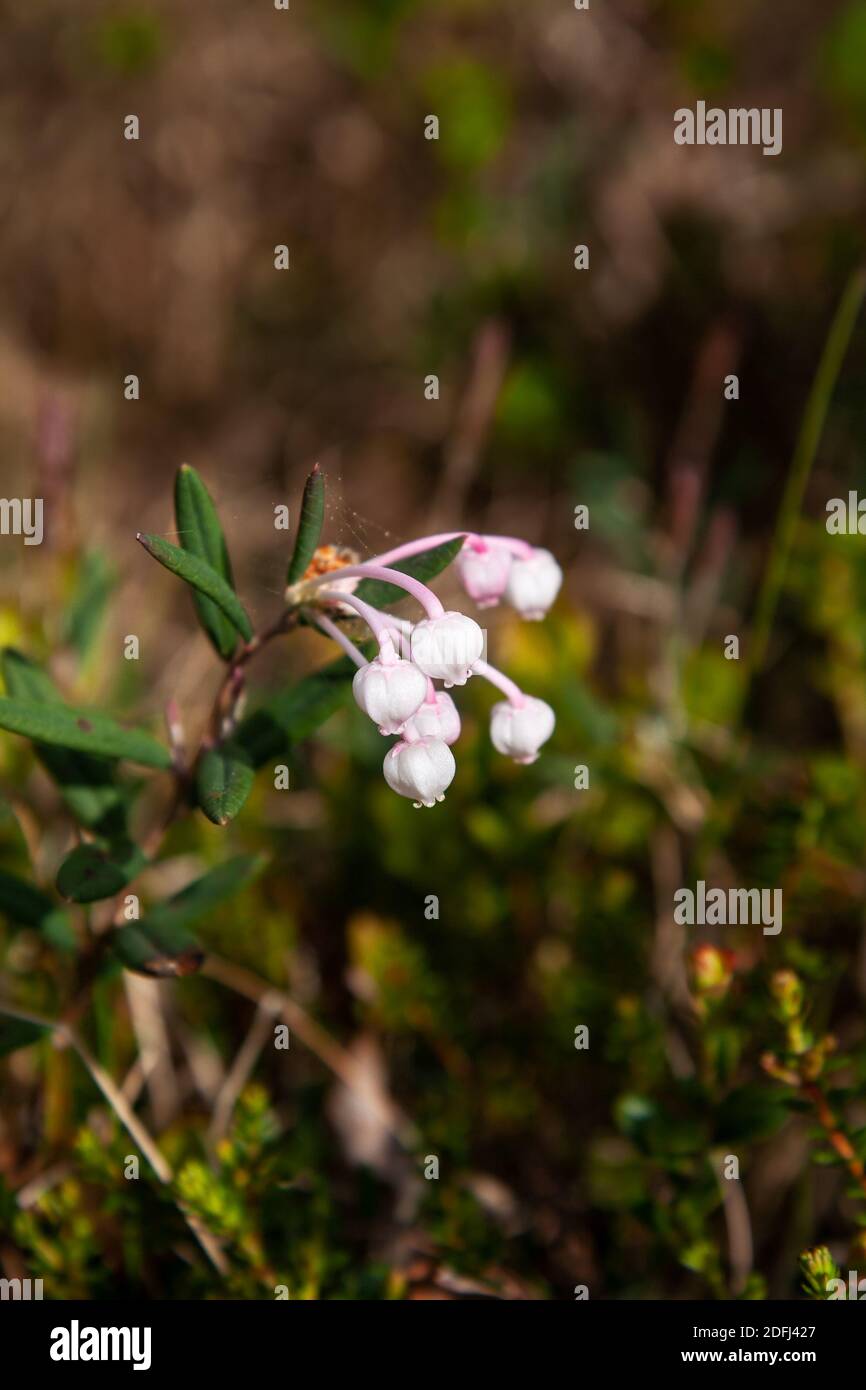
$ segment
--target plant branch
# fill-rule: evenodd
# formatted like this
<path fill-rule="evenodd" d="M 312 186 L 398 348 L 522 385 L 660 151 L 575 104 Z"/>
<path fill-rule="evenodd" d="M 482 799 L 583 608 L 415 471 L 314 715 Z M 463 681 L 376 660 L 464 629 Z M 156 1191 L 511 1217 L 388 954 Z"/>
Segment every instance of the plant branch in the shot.
<path fill-rule="evenodd" d="M 826 1096 L 820 1086 L 814 1082 L 803 1082 L 801 1086 L 802 1093 L 812 1104 L 818 1121 L 825 1134 L 827 1141 L 843 1162 L 853 1180 L 866 1197 L 866 1171 L 850 1140 L 841 1127 Z"/>
<path fill-rule="evenodd" d="M 245 669 L 249 663 L 271 640 L 293 629 L 299 621 L 299 614 L 286 608 L 271 625 L 252 637 L 229 662 L 214 701 L 209 722 L 209 729 L 198 752 L 219 742 L 224 722 L 229 719 L 243 685 Z"/>

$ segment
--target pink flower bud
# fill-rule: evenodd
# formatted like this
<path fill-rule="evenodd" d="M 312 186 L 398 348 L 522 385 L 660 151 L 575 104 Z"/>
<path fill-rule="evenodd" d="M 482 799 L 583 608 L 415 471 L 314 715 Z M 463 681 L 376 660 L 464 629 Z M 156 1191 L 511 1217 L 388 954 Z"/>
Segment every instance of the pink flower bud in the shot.
<path fill-rule="evenodd" d="M 555 714 L 547 703 L 534 697 L 526 696 L 522 705 L 517 705 L 508 701 L 497 703 L 491 713 L 491 739 L 498 752 L 512 758 L 518 763 L 529 764 L 537 759 L 540 746 L 551 736 L 555 725 Z"/>
<path fill-rule="evenodd" d="M 452 698 L 444 691 L 436 691 L 433 700 L 427 699 L 407 722 L 403 732 L 405 736 L 412 735 L 417 738 L 434 738 L 449 745 L 454 743 L 459 738 L 461 730 L 460 716 Z"/>
<path fill-rule="evenodd" d="M 496 606 L 505 590 L 512 562 L 512 555 L 508 548 L 494 542 L 485 542 L 483 550 L 468 542 L 457 557 L 457 567 L 464 590 L 481 609 Z"/>
<path fill-rule="evenodd" d="M 474 620 L 456 611 L 446 611 L 440 616 L 423 620 L 414 626 L 411 636 L 411 657 L 423 673 L 433 679 L 441 679 L 447 687 L 464 684 L 470 675 L 472 666 L 481 656 L 484 645 L 483 631 Z"/>
<path fill-rule="evenodd" d="M 427 679 L 420 669 L 409 661 L 396 658 L 387 664 L 378 658 L 359 668 L 353 679 L 353 695 L 358 705 L 377 725 L 383 735 L 399 733 L 409 718 L 416 713 L 427 695 Z"/>
<path fill-rule="evenodd" d="M 383 769 L 386 782 L 396 793 L 413 800 L 416 807 L 433 807 L 437 801 L 441 801 L 456 772 L 456 762 L 450 749 L 441 739 L 423 738 L 416 743 L 399 742 L 390 749 L 384 760 Z"/>
<path fill-rule="evenodd" d="M 551 553 L 544 549 L 535 549 L 526 559 L 514 558 L 509 573 L 505 591 L 506 600 L 526 619 L 539 620 L 544 617 L 556 597 L 562 582 L 562 571 Z"/>

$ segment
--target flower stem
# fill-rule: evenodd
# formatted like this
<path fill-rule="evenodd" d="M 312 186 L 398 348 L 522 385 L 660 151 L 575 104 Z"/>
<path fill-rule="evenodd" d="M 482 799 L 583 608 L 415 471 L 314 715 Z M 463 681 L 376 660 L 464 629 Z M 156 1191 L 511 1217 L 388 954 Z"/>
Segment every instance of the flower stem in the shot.
<path fill-rule="evenodd" d="M 298 617 L 295 611 L 283 611 L 271 625 L 253 636 L 240 650 L 228 665 L 213 705 L 209 725 L 209 732 L 206 736 L 199 751 L 219 741 L 222 729 L 231 718 L 233 708 L 243 687 L 243 671 L 247 664 L 273 639 L 288 632 L 297 625 Z"/>
<path fill-rule="evenodd" d="M 335 577 L 341 580 L 345 577 L 355 577 L 381 580 L 403 589 L 420 603 L 429 618 L 434 618 L 442 616 L 444 609 L 439 599 L 427 586 L 410 576 L 398 571 L 371 563 L 345 566 L 336 572 L 317 577 L 309 582 L 308 589 L 317 588 L 321 585 L 334 582 Z M 345 598 L 345 594 L 337 596 Z"/>
<path fill-rule="evenodd" d="M 338 591 L 326 591 L 318 592 L 317 597 L 321 601 L 347 605 L 355 610 L 368 625 L 379 643 L 381 657 L 389 663 L 397 657 L 394 648 L 394 632 L 399 632 L 388 617 L 353 595 Z"/>
<path fill-rule="evenodd" d="M 532 544 L 517 538 L 496 535 L 490 536 L 458 531 L 423 537 L 406 543 L 380 555 L 372 557 L 369 564 L 384 565 L 422 553 L 435 547 L 463 537 L 467 545 L 478 550 L 486 550 L 491 542 L 509 549 L 520 558 L 528 558 L 533 550 Z"/>
<path fill-rule="evenodd" d="M 516 708 L 523 708 L 526 703 L 526 696 L 517 685 L 496 668 L 485 661 L 479 660 L 473 664 L 473 672 L 485 679 L 504 693 L 512 705 Z"/>
<path fill-rule="evenodd" d="M 337 642 L 350 658 L 359 668 L 368 664 L 367 660 L 358 648 L 334 622 L 324 614 L 311 609 L 302 610 L 305 616 L 335 641 Z"/>
<path fill-rule="evenodd" d="M 802 1082 L 801 1087 L 804 1097 L 808 1099 L 814 1108 L 817 1120 L 825 1134 L 827 1141 L 845 1165 L 850 1175 L 866 1197 L 866 1171 L 847 1135 L 843 1131 L 821 1087 L 816 1083 Z"/>

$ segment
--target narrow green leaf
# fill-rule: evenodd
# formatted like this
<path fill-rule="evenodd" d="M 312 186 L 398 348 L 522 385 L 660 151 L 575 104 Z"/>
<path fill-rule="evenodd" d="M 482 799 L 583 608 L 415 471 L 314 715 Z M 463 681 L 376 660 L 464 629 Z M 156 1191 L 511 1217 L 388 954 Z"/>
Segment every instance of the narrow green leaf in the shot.
<path fill-rule="evenodd" d="M 46 1036 L 50 1030 L 41 1025 L 14 1018 L 8 1018 L 0 1015 L 0 1056 L 8 1054 L 23 1047 L 28 1046 Z"/>
<path fill-rule="evenodd" d="M 290 690 L 275 695 L 242 721 L 235 733 L 232 743 L 245 751 L 251 764 L 258 767 L 293 744 L 309 736 L 348 699 L 356 666 L 347 658 L 341 658 L 322 669 L 305 677 Z"/>
<path fill-rule="evenodd" d="M 62 704 L 63 700 L 49 676 L 35 663 L 14 648 L 8 647 L 3 649 L 0 659 L 0 665 L 6 690 L 10 697 L 37 703 Z"/>
<path fill-rule="evenodd" d="M 65 912 L 55 904 L 51 898 L 41 890 L 27 881 L 4 871 L 0 871 L 0 912 L 16 925 L 29 927 L 38 930 L 51 945 L 63 950 L 76 949 L 77 939 L 72 926 Z"/>
<path fill-rule="evenodd" d="M 266 862 L 265 856 L 238 855 L 211 870 L 190 884 L 169 900 L 152 908 L 144 921 L 170 927 L 186 927 L 199 920 L 224 900 L 241 889 L 261 872 Z"/>
<path fill-rule="evenodd" d="M 48 896 L 29 882 L 4 871 L 0 871 L 0 911 L 17 924 L 39 928 L 44 920 L 54 909 L 54 904 Z"/>
<path fill-rule="evenodd" d="M 324 478 L 317 463 L 307 479 L 304 489 L 295 546 L 287 572 L 287 585 L 292 585 L 301 579 L 309 566 L 319 542 L 324 519 L 325 493 Z"/>
<path fill-rule="evenodd" d="M 61 748 L 36 743 L 35 751 L 39 760 L 60 789 L 63 798 L 76 820 L 86 828 L 108 834 L 121 834 L 125 830 L 127 791 L 115 783 L 113 766 L 110 762 Z"/>
<path fill-rule="evenodd" d="M 37 744 L 34 750 L 39 760 L 60 789 L 62 796 L 78 822 L 88 828 L 121 833 L 125 827 L 126 814 L 124 790 L 116 785 L 113 766 L 104 760 L 60 748 Z M 0 667 L 8 695 L 15 699 L 62 706 L 62 698 L 49 677 L 34 663 L 13 648 L 5 648 L 0 655 Z"/>
<path fill-rule="evenodd" d="M 234 583 L 230 559 L 225 539 L 212 498 L 199 474 L 189 464 L 182 464 L 176 475 L 174 495 L 176 524 L 181 545 L 185 551 L 202 559 L 234 590 Z M 193 594 L 193 601 L 201 624 L 213 646 L 223 659 L 229 660 L 238 642 L 234 625 L 213 600 L 197 590 Z"/>
<path fill-rule="evenodd" d="M 40 743 L 55 745 L 107 758 L 123 758 L 146 766 L 167 769 L 172 765 L 170 751 L 142 730 L 127 730 L 103 714 L 75 710 L 64 705 L 32 704 L 21 700 L 0 698 L 0 728 L 16 733 Z"/>
<path fill-rule="evenodd" d="M 136 538 L 149 553 L 164 566 L 215 603 L 246 641 L 254 635 L 250 619 L 234 591 L 222 576 L 204 559 L 172 544 L 160 537 L 138 533 Z"/>
<path fill-rule="evenodd" d="M 252 787 L 255 775 L 255 770 L 246 750 L 231 743 L 207 750 L 200 759 L 196 771 L 198 805 L 213 823 L 224 826 L 237 815 L 246 801 Z"/>
<path fill-rule="evenodd" d="M 205 953 L 187 928 L 249 883 L 264 868 L 264 856 L 240 855 L 209 871 L 166 902 L 157 905 L 140 921 L 118 929 L 113 936 L 113 948 L 125 966 L 141 973 L 159 976 L 177 976 L 190 974 L 199 969 Z"/>
<path fill-rule="evenodd" d="M 17 815 L 12 804 L 6 795 L 0 792 L 0 835 L 4 848 L 26 860 L 31 860 L 30 848 L 28 844 Z"/>
<path fill-rule="evenodd" d="M 138 847 L 127 841 L 109 845 L 85 844 L 77 846 L 67 855 L 61 864 L 56 877 L 56 887 L 61 896 L 74 902 L 87 903 L 110 897 L 117 893 L 147 865 L 147 859 Z"/>
<path fill-rule="evenodd" d="M 451 564 L 463 547 L 464 537 L 460 536 L 415 556 L 389 564 L 388 567 L 427 583 Z M 375 607 L 386 607 L 407 598 L 405 591 L 384 581 L 363 579 L 356 588 L 355 595 Z"/>
<path fill-rule="evenodd" d="M 158 923 L 142 921 L 118 928 L 113 933 L 112 946 L 116 955 L 127 968 L 138 973 L 159 978 L 182 977 L 198 972 L 206 954 L 194 937 L 179 927 L 164 927 Z"/>

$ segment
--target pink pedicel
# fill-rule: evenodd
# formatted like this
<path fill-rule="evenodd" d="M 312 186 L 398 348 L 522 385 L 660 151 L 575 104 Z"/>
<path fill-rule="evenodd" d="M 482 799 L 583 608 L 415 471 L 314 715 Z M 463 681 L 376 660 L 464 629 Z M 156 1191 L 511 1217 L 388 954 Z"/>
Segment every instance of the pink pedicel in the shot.
<path fill-rule="evenodd" d="M 430 619 L 441 616 L 444 610 L 440 600 L 429 588 L 419 581 L 399 571 L 371 563 L 346 566 L 335 572 L 341 578 L 352 578 L 381 580 L 404 590 L 408 594 L 416 598 Z M 333 576 L 329 574 L 314 579 L 308 582 L 307 589 L 313 594 L 318 586 L 327 586 Z"/>

